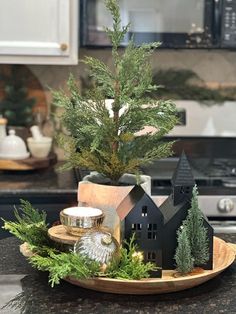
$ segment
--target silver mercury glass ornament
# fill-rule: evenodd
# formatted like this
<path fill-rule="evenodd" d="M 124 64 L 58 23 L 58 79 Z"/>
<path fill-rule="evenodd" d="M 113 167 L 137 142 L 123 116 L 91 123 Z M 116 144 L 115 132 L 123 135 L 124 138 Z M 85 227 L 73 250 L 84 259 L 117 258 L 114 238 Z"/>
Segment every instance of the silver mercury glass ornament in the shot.
<path fill-rule="evenodd" d="M 108 232 L 101 230 L 96 230 L 87 233 L 80 238 L 80 240 L 75 243 L 74 248 L 74 253 L 80 254 L 95 261 L 99 262 L 101 264 L 107 264 L 114 258 L 119 258 L 119 245 L 115 238 Z"/>

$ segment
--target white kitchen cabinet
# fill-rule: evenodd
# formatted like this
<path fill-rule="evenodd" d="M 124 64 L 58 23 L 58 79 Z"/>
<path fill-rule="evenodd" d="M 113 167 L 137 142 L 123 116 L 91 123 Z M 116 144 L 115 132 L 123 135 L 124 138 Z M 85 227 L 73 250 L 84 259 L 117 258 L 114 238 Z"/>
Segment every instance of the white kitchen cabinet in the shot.
<path fill-rule="evenodd" d="M 76 64 L 78 61 L 78 4 L 79 0 L 0 0 L 0 63 L 15 64 Z"/>

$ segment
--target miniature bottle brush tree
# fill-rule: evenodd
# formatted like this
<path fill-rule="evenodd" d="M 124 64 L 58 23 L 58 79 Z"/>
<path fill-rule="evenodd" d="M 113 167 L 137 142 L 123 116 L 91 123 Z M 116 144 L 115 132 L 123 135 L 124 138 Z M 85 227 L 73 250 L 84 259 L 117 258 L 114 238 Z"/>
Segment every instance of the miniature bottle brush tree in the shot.
<path fill-rule="evenodd" d="M 178 271 L 184 274 L 189 272 L 196 266 L 201 266 L 205 264 L 209 261 L 209 240 L 207 234 L 207 230 L 203 224 L 203 215 L 198 205 L 198 192 L 196 184 L 193 189 L 191 204 L 186 220 L 184 220 L 182 225 L 177 232 L 177 237 L 178 245 L 176 250 L 175 259 Z"/>
<path fill-rule="evenodd" d="M 125 173 L 137 173 L 141 165 L 149 163 L 155 159 L 165 157 L 171 154 L 172 142 L 164 143 L 160 139 L 171 130 L 177 122 L 175 105 L 170 100 L 156 100 L 151 93 L 159 88 L 152 83 L 152 70 L 149 58 L 160 43 L 156 42 L 149 44 L 144 44 L 137 48 L 131 39 L 126 49 L 120 51 L 119 46 L 129 30 L 129 24 L 122 27 L 119 7 L 116 0 L 106 0 L 105 3 L 113 18 L 113 29 L 104 28 L 112 44 L 112 52 L 113 68 L 109 68 L 105 63 L 95 58 L 88 56 L 82 61 L 90 68 L 90 75 L 93 80 L 93 87 L 84 94 L 81 94 L 74 78 L 71 76 L 68 82 L 69 95 L 62 91 L 54 91 L 54 104 L 64 108 L 64 112 L 61 117 L 63 126 L 69 131 L 70 136 L 60 136 L 59 142 L 64 148 L 68 156 L 66 168 L 84 167 L 98 172 L 111 180 L 111 184 L 118 185 L 119 178 Z M 156 128 L 156 133 L 138 134 L 146 125 Z M 110 110 L 106 105 L 106 99 L 113 99 Z"/>

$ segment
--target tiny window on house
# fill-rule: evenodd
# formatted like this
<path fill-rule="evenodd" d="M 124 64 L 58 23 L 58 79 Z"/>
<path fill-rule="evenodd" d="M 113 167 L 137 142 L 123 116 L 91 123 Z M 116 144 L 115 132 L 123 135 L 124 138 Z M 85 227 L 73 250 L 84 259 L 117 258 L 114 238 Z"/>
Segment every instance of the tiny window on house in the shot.
<path fill-rule="evenodd" d="M 189 194 L 190 192 L 190 187 L 188 186 L 184 187 L 181 187 L 180 193 L 185 194 Z"/>
<path fill-rule="evenodd" d="M 147 238 L 151 240 L 152 239 L 157 239 L 157 224 L 148 224 L 147 227 L 148 232 L 147 234 Z"/>
<path fill-rule="evenodd" d="M 132 231 L 142 230 L 142 224 L 132 224 Z"/>
<path fill-rule="evenodd" d="M 157 230 L 157 224 L 147 224 L 147 230 Z"/>
<path fill-rule="evenodd" d="M 146 252 L 146 260 L 152 262 L 156 262 L 156 259 L 157 255 L 155 251 L 150 251 Z"/>
<path fill-rule="evenodd" d="M 135 234 L 135 237 L 137 240 L 142 238 L 141 237 L 142 224 L 132 224 L 132 230 Z"/>
<path fill-rule="evenodd" d="M 147 217 L 148 213 L 147 215 L 147 208 L 148 210 L 147 206 L 142 206 L 142 217 Z"/>

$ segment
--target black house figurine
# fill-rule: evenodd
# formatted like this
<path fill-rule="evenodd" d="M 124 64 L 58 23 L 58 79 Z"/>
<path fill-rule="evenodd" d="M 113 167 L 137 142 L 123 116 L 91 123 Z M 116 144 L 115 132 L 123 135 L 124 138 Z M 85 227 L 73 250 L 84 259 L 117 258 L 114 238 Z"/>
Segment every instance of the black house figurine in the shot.
<path fill-rule="evenodd" d="M 129 239 L 135 231 L 136 234 L 136 240 L 139 247 L 144 253 L 144 260 L 154 262 L 163 269 L 176 269 L 174 258 L 177 245 L 177 231 L 187 217 L 188 211 L 191 206 L 192 190 L 195 184 L 191 169 L 185 154 L 182 154 L 172 179 L 172 193 L 159 208 L 154 202 L 145 192 L 140 186 L 135 186 L 120 204 L 117 209 L 117 213 L 124 225 L 124 238 Z M 204 226 L 207 230 L 209 242 L 209 252 L 210 258 L 207 264 L 203 265 L 203 269 L 212 269 L 213 259 L 213 229 L 204 216 Z"/>
<path fill-rule="evenodd" d="M 160 210 L 153 201 L 145 192 L 140 186 L 136 185 L 120 204 L 117 209 L 117 213 L 123 223 L 124 221 L 124 238 L 129 239 L 134 232 L 136 235 L 136 241 L 140 249 L 144 254 L 144 260 L 147 262 L 154 262 L 158 267 L 162 267 L 162 244 L 163 222 L 163 216 Z M 155 274 L 156 277 L 161 277 L 161 273 L 160 271 Z"/>

